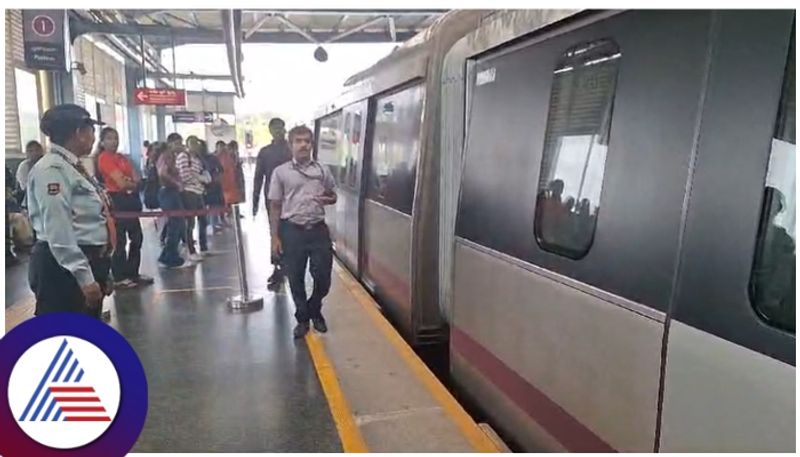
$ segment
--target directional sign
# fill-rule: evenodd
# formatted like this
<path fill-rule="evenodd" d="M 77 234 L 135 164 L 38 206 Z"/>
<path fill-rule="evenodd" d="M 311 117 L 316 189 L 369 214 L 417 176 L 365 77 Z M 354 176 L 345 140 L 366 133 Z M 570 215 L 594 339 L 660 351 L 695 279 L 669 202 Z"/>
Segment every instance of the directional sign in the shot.
<path fill-rule="evenodd" d="M 173 123 L 212 123 L 214 120 L 213 112 L 201 112 L 181 111 L 177 111 L 172 114 Z"/>
<path fill-rule="evenodd" d="M 186 103 L 186 94 L 185 90 L 171 89 L 147 88 L 136 88 L 134 96 L 134 100 L 137 105 L 150 105 L 173 106 L 184 106 Z"/>
<path fill-rule="evenodd" d="M 23 34 L 26 66 L 32 69 L 63 71 L 68 71 L 67 61 L 66 18 L 66 10 L 23 10 Z"/>

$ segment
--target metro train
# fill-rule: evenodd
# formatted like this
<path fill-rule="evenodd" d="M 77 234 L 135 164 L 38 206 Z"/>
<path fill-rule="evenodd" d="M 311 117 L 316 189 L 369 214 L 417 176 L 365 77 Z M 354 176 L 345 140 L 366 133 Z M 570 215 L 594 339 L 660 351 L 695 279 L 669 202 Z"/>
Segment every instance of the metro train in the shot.
<path fill-rule="evenodd" d="M 339 184 L 339 202 L 327 217 L 338 258 L 368 288 L 412 345 L 448 342 L 451 377 L 457 388 L 482 410 L 505 439 L 526 451 L 793 451 L 795 447 L 795 143 L 795 11 L 738 11 L 617 11 L 523 10 L 519 11 L 453 11 L 370 68 L 349 78 L 342 93 L 316 115 L 317 158 L 332 169 Z"/>

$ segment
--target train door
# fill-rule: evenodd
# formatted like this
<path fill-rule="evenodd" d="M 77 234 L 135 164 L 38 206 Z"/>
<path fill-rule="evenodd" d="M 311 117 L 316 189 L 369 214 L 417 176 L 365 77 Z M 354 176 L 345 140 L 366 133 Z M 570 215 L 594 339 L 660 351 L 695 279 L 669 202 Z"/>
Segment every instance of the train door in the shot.
<path fill-rule="evenodd" d="M 368 134 L 364 158 L 364 194 L 361 218 L 361 276 L 364 283 L 376 296 L 404 333 L 413 339 L 411 289 L 411 269 L 412 249 L 411 240 L 412 214 L 424 100 L 424 86 L 420 83 L 408 85 L 371 99 Z"/>
<path fill-rule="evenodd" d="M 342 126 L 341 147 L 343 151 L 341 167 L 342 180 L 338 183 L 339 189 L 337 207 L 341 207 L 339 222 L 341 226 L 339 235 L 342 241 L 342 248 L 336 251 L 350 270 L 357 276 L 360 274 L 359 256 L 360 248 L 360 217 L 362 201 L 361 197 L 364 142 L 364 133 L 366 125 L 366 113 L 367 101 L 365 100 L 345 107 L 342 111 Z"/>
<path fill-rule="evenodd" d="M 708 78 L 694 159 L 676 297 L 671 312 L 665 362 L 659 449 L 666 452 L 703 451 L 728 452 L 786 452 L 795 450 L 795 377 L 796 351 L 795 340 L 796 152 L 794 11 L 725 11 L 714 13 L 709 33 L 715 38 L 709 49 Z"/>
<path fill-rule="evenodd" d="M 322 118 L 318 122 L 316 146 L 317 161 L 321 164 L 328 167 L 336 182 L 337 188 L 341 190 L 345 177 L 345 169 L 342 165 L 347 159 L 346 155 L 348 151 L 343 148 L 343 121 L 342 110 Z M 339 197 L 335 205 L 327 207 L 325 211 L 325 220 L 330 232 L 332 241 L 337 254 L 347 249 L 346 240 L 343 236 L 345 225 L 345 200 L 339 191 Z"/>

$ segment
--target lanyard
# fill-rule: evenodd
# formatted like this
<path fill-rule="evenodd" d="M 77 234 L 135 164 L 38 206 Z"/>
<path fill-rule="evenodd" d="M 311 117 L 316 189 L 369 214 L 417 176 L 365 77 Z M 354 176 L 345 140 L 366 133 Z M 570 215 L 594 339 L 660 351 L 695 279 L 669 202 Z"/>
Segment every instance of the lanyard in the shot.
<path fill-rule="evenodd" d="M 112 252 L 116 246 L 116 224 L 111 212 L 112 204 L 106 192 L 100 185 L 86 170 L 80 162 L 74 163 L 64 154 L 56 149 L 51 149 L 51 153 L 54 153 L 60 157 L 69 164 L 83 177 L 90 183 L 98 195 L 101 201 L 103 209 L 103 214 L 106 220 L 106 226 L 108 233 L 108 239 Z"/>
<path fill-rule="evenodd" d="M 313 162 L 313 165 L 316 165 L 319 169 L 320 173 L 319 176 L 310 175 L 301 170 L 293 160 L 292 163 L 293 169 L 306 178 L 312 180 L 318 180 L 323 181 L 324 175 L 324 171 L 321 164 L 318 162 Z"/>

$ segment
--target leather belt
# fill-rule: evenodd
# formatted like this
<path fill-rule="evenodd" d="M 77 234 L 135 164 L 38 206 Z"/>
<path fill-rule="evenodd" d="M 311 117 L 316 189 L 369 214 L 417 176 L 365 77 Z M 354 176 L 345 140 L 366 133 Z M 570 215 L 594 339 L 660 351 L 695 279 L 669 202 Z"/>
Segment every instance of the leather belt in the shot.
<path fill-rule="evenodd" d="M 324 220 L 322 221 L 315 222 L 303 224 L 299 224 L 292 222 L 288 220 L 283 221 L 298 229 L 304 230 L 308 231 L 321 226 L 324 226 L 325 224 Z"/>

